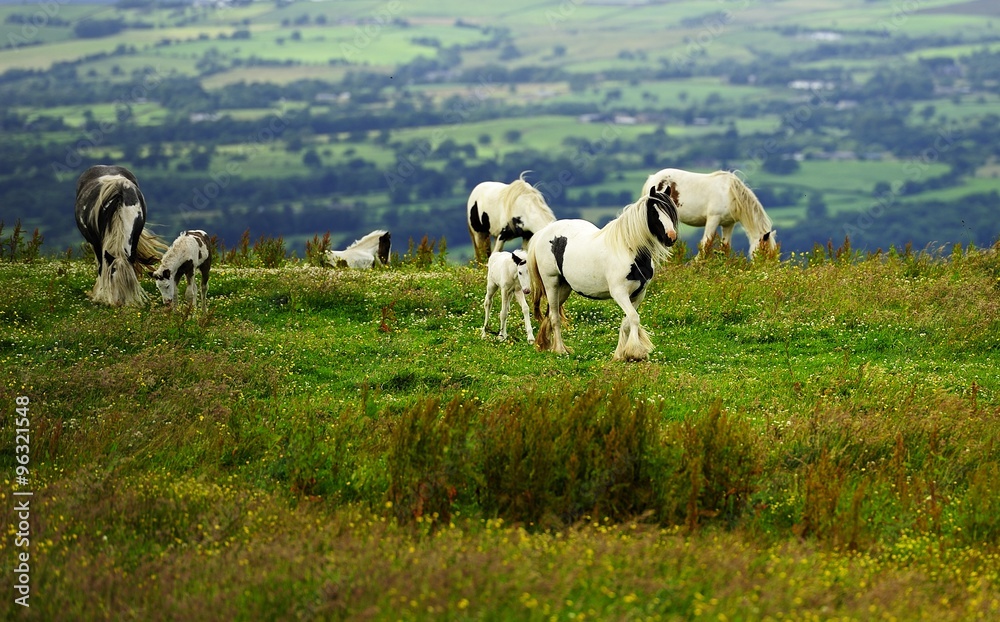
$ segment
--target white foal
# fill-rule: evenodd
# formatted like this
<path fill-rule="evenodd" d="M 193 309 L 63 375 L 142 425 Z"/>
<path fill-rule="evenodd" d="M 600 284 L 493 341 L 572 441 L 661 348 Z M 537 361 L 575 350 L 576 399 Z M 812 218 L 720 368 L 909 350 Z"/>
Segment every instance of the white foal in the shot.
<path fill-rule="evenodd" d="M 496 252 L 491 255 L 488 262 L 487 289 L 484 302 L 485 318 L 481 336 L 486 339 L 493 297 L 499 289 L 501 296 L 500 327 L 499 340 L 507 340 L 507 319 L 509 314 L 511 297 L 515 296 L 522 309 L 528 343 L 535 342 L 531 324 L 529 307 L 525 297 L 530 291 L 530 277 L 527 269 L 526 254 L 524 250 L 519 249 L 511 252 Z"/>

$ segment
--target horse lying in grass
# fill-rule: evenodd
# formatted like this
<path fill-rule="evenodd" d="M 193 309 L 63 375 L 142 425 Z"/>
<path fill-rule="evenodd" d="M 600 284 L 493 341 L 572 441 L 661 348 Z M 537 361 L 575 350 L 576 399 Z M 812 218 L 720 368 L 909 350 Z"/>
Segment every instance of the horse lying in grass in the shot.
<path fill-rule="evenodd" d="M 166 306 L 173 307 L 181 278 L 185 278 L 187 282 L 186 286 L 185 297 L 190 305 L 206 307 L 210 266 L 212 258 L 207 234 L 201 230 L 188 230 L 182 232 L 163 256 L 159 268 L 152 274 Z M 201 279 L 200 296 L 198 282 L 193 278 L 195 269 L 199 270 Z"/>
<path fill-rule="evenodd" d="M 749 242 L 748 256 L 752 259 L 759 247 L 764 246 L 773 251 L 777 249 L 776 232 L 772 228 L 772 222 L 765 212 L 761 203 L 747 185 L 733 173 L 728 171 L 717 171 L 710 173 L 700 173 L 668 168 L 659 171 L 649 176 L 643 186 L 644 196 L 654 187 L 662 191 L 668 185 L 672 184 L 676 190 L 676 202 L 679 221 L 688 225 L 705 227 L 699 246 L 699 255 L 707 247 L 721 225 L 721 243 L 729 246 L 735 223 L 741 223 Z"/>
<path fill-rule="evenodd" d="M 95 253 L 97 268 L 97 279 L 89 297 L 95 302 L 116 306 L 128 305 L 137 306 L 145 304 L 149 298 L 138 281 L 143 272 L 151 272 L 166 246 L 160 239 L 145 228 L 147 208 L 136 178 L 128 169 L 119 166 L 97 165 L 88 169 L 79 177 L 76 190 L 75 217 L 78 228 Z"/>
<path fill-rule="evenodd" d="M 391 234 L 385 230 L 376 230 L 357 240 L 345 249 L 341 251 L 328 250 L 325 254 L 326 260 L 330 265 L 366 269 L 374 267 L 377 259 L 383 267 L 388 265 L 391 245 Z"/>
<path fill-rule="evenodd" d="M 498 252 L 491 255 L 488 262 L 487 289 L 484 302 L 485 316 L 481 336 L 486 339 L 493 298 L 499 290 L 501 294 L 500 327 L 499 340 L 507 340 L 507 323 L 512 297 L 516 298 L 522 309 L 528 343 L 533 343 L 535 339 L 532 328 L 529 308 L 525 295 L 530 293 L 530 279 L 527 268 L 527 255 L 524 250 L 518 249 L 511 252 Z"/>
<path fill-rule="evenodd" d="M 563 354 L 569 353 L 561 336 L 561 320 L 564 316 L 564 304 L 572 291 L 593 299 L 613 299 L 625 312 L 613 360 L 637 361 L 646 359 L 654 346 L 641 326 L 637 309 L 644 297 L 647 285 L 654 275 L 655 267 L 669 256 L 669 249 L 677 238 L 677 208 L 671 196 L 653 187 L 647 196 L 626 207 L 618 217 L 600 229 L 586 220 L 558 220 L 538 231 L 529 243 L 528 262 L 535 319 L 540 322 L 535 344 L 536 348 Z M 541 313 L 542 297 L 548 300 L 548 314 Z"/>
<path fill-rule="evenodd" d="M 467 205 L 467 224 L 477 260 L 486 260 L 491 252 L 490 243 L 491 237 L 496 237 L 496 242 L 492 252 L 499 252 L 507 240 L 521 237 L 526 245 L 533 234 L 556 219 L 540 191 L 526 182 L 522 173 L 519 179 L 507 184 L 500 182 L 488 181 L 478 184 L 470 194 Z"/>

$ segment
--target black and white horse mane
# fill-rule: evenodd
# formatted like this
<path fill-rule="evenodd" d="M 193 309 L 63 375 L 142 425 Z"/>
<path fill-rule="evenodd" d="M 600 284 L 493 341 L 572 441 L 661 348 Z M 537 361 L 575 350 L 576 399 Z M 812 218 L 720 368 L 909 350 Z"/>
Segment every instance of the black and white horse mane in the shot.
<path fill-rule="evenodd" d="M 95 253 L 97 272 L 97 280 L 89 296 L 96 302 L 114 306 L 143 304 L 148 300 L 137 279 L 143 274 L 151 272 L 166 248 L 164 242 L 146 229 L 146 203 L 134 174 L 122 166 L 98 165 L 86 170 L 77 181 L 75 215 L 78 228 Z"/>

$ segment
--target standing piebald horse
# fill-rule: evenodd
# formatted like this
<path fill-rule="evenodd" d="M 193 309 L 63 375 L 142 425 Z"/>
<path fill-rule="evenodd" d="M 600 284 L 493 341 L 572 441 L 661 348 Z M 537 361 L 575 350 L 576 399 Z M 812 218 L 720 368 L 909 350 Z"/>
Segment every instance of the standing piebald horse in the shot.
<path fill-rule="evenodd" d="M 177 296 L 179 284 L 182 278 L 186 279 L 185 299 L 194 307 L 206 308 L 207 304 L 208 281 L 212 258 L 210 241 L 206 232 L 202 230 L 185 230 L 179 235 L 163 256 L 159 267 L 152 275 L 161 294 L 164 304 L 172 308 Z M 195 268 L 200 272 L 200 286 L 194 275 Z"/>
<path fill-rule="evenodd" d="M 721 225 L 722 231 L 721 242 L 725 245 L 730 243 L 732 232 L 736 223 L 741 223 L 749 242 L 748 256 L 752 258 L 759 247 L 764 244 L 773 250 L 777 247 L 776 232 L 772 228 L 772 223 L 756 196 L 738 176 L 728 171 L 718 171 L 710 173 L 699 173 L 667 168 L 650 175 L 643 186 L 643 194 L 647 194 L 652 186 L 661 190 L 668 184 L 673 184 L 676 189 L 676 202 L 679 221 L 688 225 L 705 227 L 699 249 L 705 248 Z"/>
<path fill-rule="evenodd" d="M 502 250 L 505 241 L 520 237 L 526 245 L 534 233 L 556 219 L 539 190 L 525 181 L 523 172 L 519 179 L 507 184 L 500 182 L 488 181 L 478 184 L 470 194 L 467 205 L 467 223 L 477 259 L 486 260 L 491 252 L 490 243 L 491 236 L 497 237 L 492 253 Z"/>
<path fill-rule="evenodd" d="M 539 231 L 532 238 L 528 248 L 528 263 L 535 317 L 540 323 L 535 343 L 536 348 L 564 354 L 568 352 L 561 335 L 561 321 L 565 302 L 572 291 L 593 299 L 612 299 L 626 312 L 620 328 L 618 344 L 613 356 L 615 360 L 645 360 L 653 346 L 641 324 L 636 308 L 643 300 L 648 282 L 653 278 L 655 267 L 669 256 L 669 247 L 676 241 L 677 211 L 671 196 L 655 188 L 637 202 L 625 207 L 620 216 L 600 229 L 586 220 L 558 220 Z M 548 314 L 541 314 L 541 299 L 544 295 L 548 302 Z"/>
<path fill-rule="evenodd" d="M 97 165 L 87 169 L 80 177 L 77 185 L 75 211 L 76 223 L 84 238 L 93 248 L 97 263 L 97 280 L 89 296 L 93 301 L 114 306 L 144 304 L 148 299 L 137 278 L 144 272 L 151 272 L 166 248 L 162 240 L 145 229 L 146 204 L 135 177 L 128 169 L 118 166 Z"/>

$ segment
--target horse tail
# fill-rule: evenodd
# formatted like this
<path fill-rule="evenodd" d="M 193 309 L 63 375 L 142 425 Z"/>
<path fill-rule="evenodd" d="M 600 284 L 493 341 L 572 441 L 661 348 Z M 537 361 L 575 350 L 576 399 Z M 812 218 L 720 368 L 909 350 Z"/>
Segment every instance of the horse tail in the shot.
<path fill-rule="evenodd" d="M 529 275 L 533 309 L 533 313 L 535 320 L 540 322 L 544 319 L 541 310 L 541 302 L 545 295 L 545 290 L 537 263 L 537 259 L 535 255 L 535 246 L 529 243 L 527 254 L 527 263 Z"/>
<path fill-rule="evenodd" d="M 735 218 L 753 238 L 757 239 L 772 229 L 772 222 L 764 210 L 760 201 L 748 186 L 734 173 L 729 173 L 730 180 L 729 189 L 730 208 Z"/>
<path fill-rule="evenodd" d="M 133 266 L 137 274 L 143 272 L 150 273 L 154 271 L 156 264 L 160 262 L 164 253 L 168 247 L 166 243 L 158 236 L 153 233 L 147 228 L 143 227 L 138 240 Z"/>

